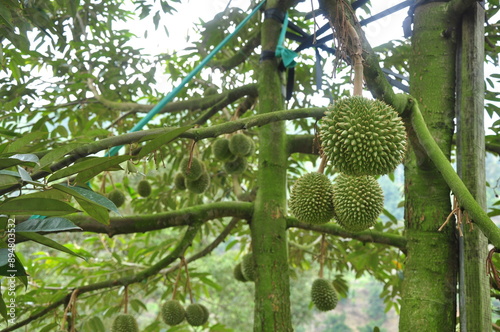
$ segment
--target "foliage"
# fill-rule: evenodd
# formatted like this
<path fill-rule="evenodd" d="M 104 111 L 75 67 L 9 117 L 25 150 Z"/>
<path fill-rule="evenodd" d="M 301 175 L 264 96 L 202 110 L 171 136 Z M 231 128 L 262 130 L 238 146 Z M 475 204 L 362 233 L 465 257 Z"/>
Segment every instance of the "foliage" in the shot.
<path fill-rule="evenodd" d="M 232 268 L 250 249 L 249 216 L 243 206 L 232 203 L 253 202 L 258 189 L 259 147 L 257 128 L 227 127 L 239 119 L 253 119 L 256 115 L 257 92 L 256 88 L 261 20 L 258 14 L 176 97 L 144 130 L 127 134 L 167 92 L 160 80 L 174 87 L 247 16 L 247 9 L 229 7 L 209 21 L 196 23 L 193 34 L 197 36 L 186 49 L 151 55 L 136 47 L 136 39 L 149 38 L 135 36 L 126 26 L 132 22 L 153 26 L 156 30 L 175 13 L 180 1 L 71 1 L 9 1 L 0 2 L 0 111 L 0 191 L 4 196 L 0 204 L 0 225 L 4 235 L 0 248 L 0 270 L 2 276 L 7 276 L 9 224 L 13 217 L 17 222 L 15 267 L 18 271 L 15 296 L 2 290 L 1 314 L 8 319 L 5 303 L 15 297 L 18 321 L 33 317 L 54 303 L 60 304 L 30 322 L 29 330 L 48 331 L 65 323 L 64 310 L 74 289 L 88 287 L 78 298 L 76 326 L 79 331 L 108 331 L 115 316 L 126 308 L 136 317 L 143 331 L 159 331 L 168 328 L 159 320 L 161 303 L 175 296 L 187 306 L 191 298 L 207 306 L 211 314 L 208 327 L 212 331 L 246 331 L 252 323 L 253 283 L 239 283 L 232 279 Z M 405 254 L 396 247 L 336 233 L 326 237 L 325 266 L 341 298 L 350 297 L 347 274 L 353 273 L 356 279 L 369 274 L 383 286 L 369 298 L 384 302 L 386 310 L 398 310 Z M 321 76 L 321 88 L 318 92 L 315 74 L 332 71 L 333 57 L 322 50 L 319 65 L 314 51 L 303 51 L 296 69 L 294 97 L 288 102 L 288 109 L 316 107 L 318 99 L 333 100 L 349 94 L 350 75 L 344 63 L 334 69 L 337 77 Z M 317 274 L 321 232 L 293 227 L 288 232 L 294 325 L 300 326 L 314 319 L 307 300 L 310 284 Z M 242 174 L 230 176 L 213 156 L 211 146 L 215 137 L 228 136 L 240 129 L 257 144 L 257 154 L 247 157 L 248 167 Z M 177 190 L 172 183 L 182 160 L 192 153 L 199 158 L 210 175 L 211 185 L 203 195 Z M 382 67 L 408 77 L 409 42 L 401 39 L 374 48 Z M 320 163 L 316 154 L 290 152 L 287 178 L 289 186 Z M 297 135 L 308 135 L 317 132 L 315 116 L 305 116 L 286 123 L 290 141 Z M 498 88 L 500 76 L 492 73 L 487 79 L 486 110 L 490 116 L 500 115 Z M 372 230 L 377 234 L 402 235 L 402 224 L 389 209 Z M 498 24 L 488 24 L 487 61 L 497 64 Z M 289 18 L 305 31 L 314 31 L 314 21 L 298 9 L 292 9 Z M 199 253 L 202 258 L 188 264 L 189 277 L 176 262 L 163 265 L 164 259 L 179 252 L 188 260 Z M 114 188 L 125 192 L 126 204 L 120 210 L 105 196 Z M 343 315 L 335 315 L 324 322 L 330 329 L 349 331 Z M 149 197 L 140 197 L 136 185 L 145 177 L 153 187 Z M 500 120 L 492 124 L 493 135 L 487 136 L 487 144 L 499 145 Z M 382 324 L 380 308 L 373 307 L 369 314 L 373 324 Z M 189 248 L 183 237 L 193 227 L 199 227 Z M 109 148 L 123 145 L 123 155 L 109 156 Z M 210 203 L 221 203 L 220 207 L 208 212 L 198 209 Z M 488 18 L 498 11 L 498 4 L 489 0 Z M 178 211 L 179 215 L 160 220 L 162 213 Z M 400 198 L 396 196 L 385 205 L 397 206 Z M 370 14 L 369 3 L 360 10 L 365 16 Z M 110 281 L 121 280 L 117 285 L 97 287 Z M 290 50 L 298 47 L 298 42 L 288 41 Z M 201 139 L 200 133 L 206 129 L 212 131 Z"/>

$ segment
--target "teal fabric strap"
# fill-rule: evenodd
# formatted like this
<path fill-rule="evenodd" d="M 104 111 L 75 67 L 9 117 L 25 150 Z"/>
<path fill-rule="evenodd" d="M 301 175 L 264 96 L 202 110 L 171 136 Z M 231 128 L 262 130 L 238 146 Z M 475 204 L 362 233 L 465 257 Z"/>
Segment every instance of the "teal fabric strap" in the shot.
<path fill-rule="evenodd" d="M 288 13 L 285 13 L 284 21 L 283 22 L 281 31 L 276 49 L 275 53 L 276 57 L 281 57 L 285 68 L 292 68 L 296 66 L 296 62 L 294 60 L 295 57 L 297 57 L 298 53 L 287 49 L 283 46 L 288 25 Z"/>

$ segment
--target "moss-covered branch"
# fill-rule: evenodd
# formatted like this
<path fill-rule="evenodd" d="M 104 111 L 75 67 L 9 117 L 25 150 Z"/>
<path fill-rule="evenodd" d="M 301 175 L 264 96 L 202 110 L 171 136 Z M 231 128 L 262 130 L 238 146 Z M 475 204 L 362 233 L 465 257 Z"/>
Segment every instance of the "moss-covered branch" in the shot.
<path fill-rule="evenodd" d="M 141 215 L 118 217 L 111 217 L 109 225 L 105 225 L 98 222 L 90 216 L 82 215 L 72 215 L 64 217 L 75 223 L 85 231 L 97 233 L 103 233 L 112 236 L 120 234 L 141 233 L 167 228 L 189 225 L 200 223 L 219 218 L 228 217 L 232 217 L 239 219 L 251 220 L 253 204 L 248 202 L 216 202 L 214 203 L 200 205 L 172 211 L 147 215 Z"/>
<path fill-rule="evenodd" d="M 428 129 L 421 113 L 417 102 L 413 98 L 409 97 L 408 102 L 411 109 L 411 122 L 414 129 L 422 146 L 425 150 L 427 154 L 440 172 L 448 185 L 460 203 L 461 208 L 465 209 L 472 220 L 479 227 L 483 233 L 495 247 L 500 248 L 500 230 L 491 220 L 486 213 L 475 200 L 472 195 L 457 174 L 448 160 L 434 140 Z"/>
<path fill-rule="evenodd" d="M 35 320 L 44 316 L 59 306 L 68 302 L 70 296 L 76 291 L 78 295 L 102 289 L 113 288 L 120 286 L 126 286 L 143 281 L 152 276 L 157 274 L 164 268 L 168 266 L 178 258 L 183 255 L 186 250 L 191 244 L 201 225 L 199 223 L 188 227 L 182 239 L 170 253 L 155 264 L 144 270 L 138 273 L 133 275 L 87 285 L 72 289 L 64 296 L 51 304 L 45 309 L 31 316 L 24 320 L 12 325 L 1 331 L 2 332 L 14 331 L 26 325 Z"/>
<path fill-rule="evenodd" d="M 217 94 L 204 97 L 194 98 L 190 98 L 189 100 L 172 102 L 167 104 L 159 113 L 172 113 L 186 110 L 191 111 L 208 109 L 218 104 L 223 100 L 227 100 L 227 105 L 245 96 L 252 96 L 256 97 L 258 93 L 256 84 L 250 84 L 243 86 Z M 95 98 L 107 108 L 124 112 L 128 114 L 141 113 L 148 113 L 155 105 L 148 105 L 129 102 L 117 102 L 108 100 L 98 93 L 94 85 L 90 81 L 88 85 Z"/>
<path fill-rule="evenodd" d="M 385 233 L 369 230 L 355 233 L 353 232 L 346 231 L 338 225 L 330 223 L 321 225 L 314 225 L 300 222 L 294 218 L 287 218 L 287 228 L 297 228 L 330 234 L 331 235 L 358 240 L 367 243 L 375 243 L 384 244 L 396 247 L 406 253 L 406 245 L 407 241 L 405 237 L 397 234 Z"/>
<path fill-rule="evenodd" d="M 452 0 L 448 2 L 447 7 L 448 5 L 447 11 L 448 17 L 449 17 L 457 22 L 461 20 L 462 14 L 471 7 L 474 3 L 479 2 L 481 1 L 479 0 Z"/>

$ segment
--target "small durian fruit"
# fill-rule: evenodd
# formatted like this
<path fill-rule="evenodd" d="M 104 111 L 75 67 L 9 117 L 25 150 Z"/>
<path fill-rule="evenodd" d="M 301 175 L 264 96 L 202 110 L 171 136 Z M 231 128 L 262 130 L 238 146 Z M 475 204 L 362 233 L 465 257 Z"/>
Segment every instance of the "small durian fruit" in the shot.
<path fill-rule="evenodd" d="M 252 139 L 245 135 L 241 133 L 240 133 L 233 135 L 229 140 L 229 149 L 233 155 L 238 156 L 244 156 L 248 154 L 251 150 L 252 148 Z"/>
<path fill-rule="evenodd" d="M 201 194 L 207 190 L 210 185 L 210 177 L 209 175 L 205 170 L 200 177 L 196 180 L 192 180 L 186 179 L 185 182 L 185 186 L 189 191 L 197 194 Z"/>
<path fill-rule="evenodd" d="M 135 319 L 135 317 L 129 314 L 120 314 L 115 318 L 113 322 L 111 331 L 114 332 L 138 332 L 139 330 L 138 325 Z"/>
<path fill-rule="evenodd" d="M 230 174 L 242 174 L 246 169 L 248 165 L 246 158 L 242 157 L 237 157 L 233 160 L 231 160 L 224 163 L 224 167 L 227 173 Z"/>
<path fill-rule="evenodd" d="M 206 88 L 204 92 L 204 97 L 218 94 L 218 91 L 216 87 L 211 86 L 211 87 Z"/>
<path fill-rule="evenodd" d="M 313 282 L 311 290 L 311 297 L 312 301 L 318 310 L 322 311 L 326 311 L 333 310 L 336 306 L 338 302 L 337 294 L 331 282 L 325 279 L 319 278 Z"/>
<path fill-rule="evenodd" d="M 249 253 L 244 256 L 243 257 L 241 263 L 241 271 L 245 279 L 249 281 L 255 281 L 255 264 L 252 253 Z"/>
<path fill-rule="evenodd" d="M 207 322 L 210 315 L 208 308 L 202 304 L 199 304 L 199 305 L 202 309 L 203 310 L 205 315 L 205 319 L 203 323 L 204 325 Z"/>
<path fill-rule="evenodd" d="M 174 180 L 174 185 L 176 189 L 181 190 L 186 190 L 185 182 L 185 178 L 183 174 L 180 172 L 179 172 L 175 175 Z"/>
<path fill-rule="evenodd" d="M 337 170 L 348 175 L 382 175 L 392 172 L 402 161 L 406 147 L 406 134 L 404 124 L 396 111 L 390 106 L 379 100 L 372 100 L 359 96 L 354 96 L 337 101 L 331 110 L 327 111 L 322 119 L 322 123 L 320 131 L 322 149 Z"/>
<path fill-rule="evenodd" d="M 246 282 L 248 281 L 245 277 L 242 272 L 242 265 L 243 264 L 239 263 L 234 267 L 233 271 L 233 275 L 234 277 L 237 281 Z"/>
<path fill-rule="evenodd" d="M 252 156 L 255 152 L 256 148 L 256 146 L 253 140 L 251 139 L 249 140 L 251 147 L 250 151 L 246 154 L 245 153 L 244 157 L 248 157 Z"/>
<path fill-rule="evenodd" d="M 148 197 L 151 193 L 152 188 L 151 187 L 150 183 L 145 178 L 138 183 L 137 190 L 138 194 L 142 197 Z"/>
<path fill-rule="evenodd" d="M 192 326 L 200 326 L 204 324 L 208 321 L 208 309 L 205 307 L 197 303 L 193 303 L 195 304 L 190 304 L 186 309 L 186 319 L 188 323 Z"/>
<path fill-rule="evenodd" d="M 107 198 L 112 201 L 115 205 L 117 207 L 119 207 L 123 205 L 125 201 L 125 196 L 123 192 L 117 189 L 113 189 L 112 191 L 108 193 Z"/>
<path fill-rule="evenodd" d="M 333 188 L 334 194 L 335 218 L 339 225 L 348 231 L 356 232 L 365 230 L 374 225 L 383 209 L 384 199 L 383 192 L 379 184 L 375 178 L 370 176 L 349 176 L 341 173 L 336 179 Z"/>
<path fill-rule="evenodd" d="M 184 308 L 180 302 L 176 300 L 170 300 L 165 302 L 162 306 L 161 311 L 162 320 L 168 325 L 173 326 L 180 324 L 184 320 L 186 316 L 186 312 Z"/>
<path fill-rule="evenodd" d="M 202 174 L 204 170 L 204 167 L 202 161 L 196 157 L 193 157 L 191 163 L 191 167 L 189 167 L 189 157 L 184 157 L 186 158 L 183 158 L 180 164 L 180 170 L 181 172 L 187 180 L 196 180 L 201 177 Z"/>
<path fill-rule="evenodd" d="M 219 138 L 214 141 L 212 145 L 212 149 L 214 156 L 217 160 L 224 161 L 231 160 L 229 159 L 234 159 L 235 156 L 232 154 L 229 148 L 229 140 L 226 138 Z"/>
<path fill-rule="evenodd" d="M 332 184 L 326 175 L 317 172 L 313 172 L 304 175 L 296 181 L 291 191 L 289 204 L 291 212 L 299 221 L 311 224 L 323 224 L 329 222 L 334 216 L 333 188 Z"/>

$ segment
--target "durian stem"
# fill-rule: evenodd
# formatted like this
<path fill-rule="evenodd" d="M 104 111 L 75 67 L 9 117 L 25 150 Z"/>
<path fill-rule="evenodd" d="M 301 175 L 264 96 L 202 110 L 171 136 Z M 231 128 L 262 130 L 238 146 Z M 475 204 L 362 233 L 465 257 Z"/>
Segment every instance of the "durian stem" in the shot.
<path fill-rule="evenodd" d="M 434 140 L 428 129 L 421 113 L 417 102 L 414 98 L 410 97 L 408 101 L 411 112 L 411 122 L 420 142 L 427 154 L 441 174 L 453 193 L 457 198 L 460 206 L 466 210 L 473 221 L 481 230 L 488 239 L 496 248 L 500 248 L 500 230 L 491 220 L 487 214 L 476 201 L 468 189 L 457 174 L 448 160 Z"/>
<path fill-rule="evenodd" d="M 193 298 L 191 286 L 189 274 L 188 267 L 188 265 L 186 261 L 184 256 L 181 256 L 181 259 L 183 263 L 185 268 L 186 278 L 186 286 L 188 290 L 190 298 L 190 302 L 193 303 L 194 303 Z"/>
<path fill-rule="evenodd" d="M 323 278 L 324 263 L 325 259 L 326 250 L 326 241 L 325 234 L 323 234 L 321 235 L 320 254 L 319 261 L 320 265 L 319 274 L 319 278 Z"/>
<path fill-rule="evenodd" d="M 179 271 L 176 278 L 174 285 L 172 296 L 172 300 L 175 300 L 175 298 L 179 284 L 181 273 L 182 275 L 182 266 L 184 262 L 182 259 L 181 259 Z"/>
<path fill-rule="evenodd" d="M 128 312 L 128 285 L 126 285 L 124 290 L 124 313 L 127 314 Z"/>
<path fill-rule="evenodd" d="M 323 153 L 322 158 L 320 164 L 318 168 L 318 173 L 323 174 L 328 160 L 326 155 L 324 154 Z"/>
<path fill-rule="evenodd" d="M 354 81 L 353 96 L 362 96 L 363 80 L 363 67 L 362 50 L 361 41 L 356 31 L 356 30 L 347 18 L 345 21 L 348 34 L 350 38 L 353 52 L 350 55 L 354 62 Z"/>
<path fill-rule="evenodd" d="M 61 331 L 65 329 L 64 327 L 66 323 L 68 315 L 68 312 L 71 308 L 72 316 L 72 323 L 70 328 L 70 332 L 72 329 L 74 332 L 74 321 L 76 314 L 76 301 L 78 294 L 79 290 L 75 289 L 71 294 L 70 298 L 66 307 L 63 313 L 63 317 L 61 323 L 61 327 L 60 329 Z"/>

